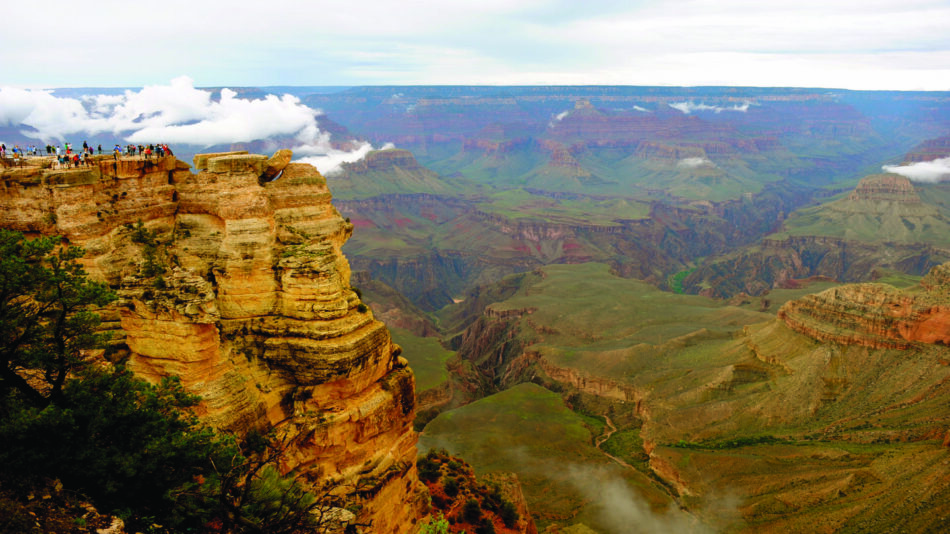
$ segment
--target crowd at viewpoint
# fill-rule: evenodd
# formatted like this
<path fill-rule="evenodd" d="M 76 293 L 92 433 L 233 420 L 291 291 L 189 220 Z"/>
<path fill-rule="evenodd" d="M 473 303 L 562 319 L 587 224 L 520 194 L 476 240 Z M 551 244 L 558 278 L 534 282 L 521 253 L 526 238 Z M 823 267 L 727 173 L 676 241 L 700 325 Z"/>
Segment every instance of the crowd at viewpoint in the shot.
<path fill-rule="evenodd" d="M 52 167 L 61 169 L 93 165 L 91 156 L 103 153 L 102 145 L 93 146 L 84 141 L 81 151 L 75 151 L 70 143 L 64 142 L 62 146 L 47 144 L 45 148 L 45 157 L 56 157 Z M 117 143 L 112 150 L 114 159 L 118 160 L 120 156 L 125 157 L 141 157 L 150 162 L 153 156 L 159 158 L 174 155 L 167 144 L 158 144 L 140 145 L 128 144 L 123 148 Z M 41 149 L 34 145 L 23 147 L 16 144 L 9 151 L 5 143 L 0 143 L 0 158 L 12 158 L 16 164 L 28 156 L 44 156 Z"/>

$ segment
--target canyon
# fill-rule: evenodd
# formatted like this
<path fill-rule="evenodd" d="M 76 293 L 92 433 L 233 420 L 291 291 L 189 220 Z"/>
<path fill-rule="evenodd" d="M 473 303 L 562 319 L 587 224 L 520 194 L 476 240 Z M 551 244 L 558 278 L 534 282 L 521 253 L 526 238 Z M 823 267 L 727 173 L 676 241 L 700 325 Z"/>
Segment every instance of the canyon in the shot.
<path fill-rule="evenodd" d="M 292 445 L 280 468 L 341 489 L 373 532 L 413 532 L 428 505 L 417 467 L 417 448 L 432 448 L 451 477 L 499 470 L 522 516 L 532 516 L 519 531 L 626 532 L 611 513 L 623 509 L 652 531 L 793 532 L 939 531 L 947 514 L 948 374 L 950 249 L 950 188 L 880 171 L 883 164 L 926 162 L 948 156 L 949 100 L 945 94 L 738 88 L 448 87 L 354 88 L 333 93 L 299 93 L 301 100 L 322 109 L 319 122 L 336 148 L 395 142 L 324 176 L 282 150 L 270 158 L 243 151 L 294 145 L 294 139 L 271 139 L 219 147 L 223 152 L 196 155 L 193 168 L 178 159 L 99 158 L 88 169 L 56 170 L 47 161 L 34 167 L 2 169 L 0 226 L 84 246 L 86 270 L 118 290 L 122 300 L 102 313 L 114 339 L 102 357 L 124 361 L 150 381 L 173 373 L 203 399 L 201 419 L 227 432 L 275 428 Z M 427 481 L 429 491 L 447 500 L 442 482 Z"/>
<path fill-rule="evenodd" d="M 591 428 L 585 439 L 604 445 L 604 454 L 616 461 L 661 524 L 676 525 L 679 517 L 666 509 L 674 501 L 715 531 L 744 532 L 934 531 L 949 511 L 943 497 L 950 493 L 945 464 L 950 417 L 943 403 L 948 393 L 948 263 L 936 267 L 916 285 L 900 289 L 883 283 L 839 285 L 811 295 L 808 289 L 777 290 L 778 314 L 693 296 L 646 291 L 643 285 L 586 266 L 549 266 L 513 282 L 456 340 L 457 357 L 476 371 L 479 385 L 490 390 L 516 391 L 538 402 L 525 383 L 540 384 L 581 414 L 604 417 L 613 423 Z M 496 425 L 510 413 L 475 400 L 473 409 L 451 409 L 452 418 L 435 417 L 429 424 L 424 441 L 441 440 L 489 465 L 502 465 L 470 437 L 453 437 L 450 432 L 466 433 L 455 421 L 462 416 L 467 425 Z M 519 477 L 531 484 L 541 461 L 597 465 L 593 450 L 583 449 L 570 458 L 537 456 Z M 612 531 L 582 506 L 571 509 L 575 519 L 598 531 Z M 451 382 L 455 402 L 474 391 L 463 374 Z M 566 513 L 531 500 L 537 490 L 528 488 L 529 505 L 545 514 Z M 517 447 L 541 447 L 509 427 Z M 551 474 L 546 484 L 572 484 Z"/>

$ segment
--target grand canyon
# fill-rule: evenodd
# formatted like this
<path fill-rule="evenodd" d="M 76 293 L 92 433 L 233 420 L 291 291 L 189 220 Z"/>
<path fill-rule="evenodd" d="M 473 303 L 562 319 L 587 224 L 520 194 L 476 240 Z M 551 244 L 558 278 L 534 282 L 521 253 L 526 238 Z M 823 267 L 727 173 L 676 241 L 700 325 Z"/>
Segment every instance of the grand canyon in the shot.
<path fill-rule="evenodd" d="M 151 384 L 173 375 L 202 400 L 193 410 L 203 424 L 233 436 L 272 431 L 286 446 L 275 466 L 317 493 L 334 487 L 341 504 L 330 532 L 428 533 L 443 517 L 450 532 L 941 532 L 950 520 L 950 190 L 950 93 L 713 87 L 539 86 L 377 86 L 328 91 L 304 87 L 281 88 L 311 109 L 329 147 L 344 154 L 372 144 L 361 156 L 321 173 L 297 152 L 299 139 L 277 135 L 248 142 L 174 146 L 176 156 L 91 155 L 87 166 L 63 168 L 46 154 L 1 161 L 0 228 L 83 247 L 84 271 L 116 292 L 117 301 L 97 311 L 110 341 L 85 357 L 124 366 Z M 6 145 L 47 144 L 24 124 L 0 125 Z M 270 88 L 238 89 L 239 98 L 264 98 Z M 98 132 L 87 139 L 111 148 L 114 138 Z"/>

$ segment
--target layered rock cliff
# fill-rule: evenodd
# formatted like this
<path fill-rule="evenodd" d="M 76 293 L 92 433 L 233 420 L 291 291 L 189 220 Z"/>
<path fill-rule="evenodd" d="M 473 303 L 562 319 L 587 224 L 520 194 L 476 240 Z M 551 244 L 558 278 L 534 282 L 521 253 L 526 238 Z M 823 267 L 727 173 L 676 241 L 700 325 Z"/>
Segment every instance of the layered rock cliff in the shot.
<path fill-rule="evenodd" d="M 856 284 L 835 288 L 786 303 L 777 314 L 792 329 L 817 340 L 876 348 L 908 349 L 915 343 L 950 345 L 950 287 L 947 283 L 947 273 L 950 269 L 950 263 L 934 268 L 926 278 L 919 293 L 908 293 L 884 284 Z"/>
<path fill-rule="evenodd" d="M 130 368 L 149 380 L 177 374 L 187 389 L 204 397 L 198 414 L 213 427 L 240 434 L 251 429 L 275 429 L 290 443 L 280 468 L 300 473 L 317 488 L 332 486 L 360 509 L 358 521 L 372 524 L 371 532 L 412 532 L 425 498 L 415 470 L 416 435 L 410 426 L 414 415 L 414 377 L 383 324 L 377 321 L 350 286 L 350 266 L 339 250 L 353 230 L 333 207 L 325 179 L 312 166 L 291 163 L 289 150 L 270 157 L 240 153 L 196 155 L 196 174 L 172 156 L 150 161 L 137 158 L 97 158 L 92 167 L 53 171 L 43 159 L 36 166 L 1 171 L 0 225 L 32 234 L 61 235 L 64 242 L 86 248 L 85 264 L 90 274 L 120 290 L 121 301 L 102 315 L 115 333 L 109 357 L 127 357 Z"/>

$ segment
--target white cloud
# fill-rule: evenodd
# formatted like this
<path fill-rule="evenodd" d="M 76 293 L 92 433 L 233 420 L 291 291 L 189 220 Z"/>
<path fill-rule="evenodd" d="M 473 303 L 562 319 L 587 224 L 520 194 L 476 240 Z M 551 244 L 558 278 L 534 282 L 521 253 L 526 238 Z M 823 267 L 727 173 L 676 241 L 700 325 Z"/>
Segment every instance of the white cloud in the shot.
<path fill-rule="evenodd" d="M 668 104 L 670 107 L 680 111 L 685 114 L 689 114 L 696 111 L 711 111 L 717 113 L 724 111 L 746 112 L 750 106 L 748 102 L 738 105 L 726 107 L 709 105 L 702 103 L 696 104 L 692 102 L 681 102 L 677 103 L 672 103 Z"/>
<path fill-rule="evenodd" d="M 316 118 L 318 112 L 301 104 L 296 97 L 269 95 L 262 99 L 252 100 L 237 98 L 234 91 L 222 89 L 219 101 L 212 100 L 211 92 L 194 88 L 191 78 L 178 77 L 168 85 L 147 86 L 139 91 L 127 91 L 122 95 L 88 95 L 80 99 L 56 97 L 47 91 L 27 90 L 5 87 L 0 90 L 0 124 L 15 126 L 19 124 L 33 128 L 34 132 L 27 130 L 23 134 L 49 141 L 65 139 L 68 135 L 109 133 L 135 143 L 163 142 L 204 146 L 227 143 L 246 142 L 276 136 L 296 136 L 308 141 L 319 133 Z"/>
<path fill-rule="evenodd" d="M 713 162 L 708 159 L 704 157 L 690 157 L 681 159 L 677 163 L 677 167 L 691 169 L 706 166 L 715 166 Z"/>
<path fill-rule="evenodd" d="M 599 1 L 595 10 L 562 0 L 443 2 L 430 0 L 396 3 L 380 0 L 338 1 L 302 6 L 291 0 L 273 0 L 264 11 L 248 0 L 192 2 L 169 0 L 162 9 L 146 13 L 111 0 L 94 10 L 76 10 L 66 0 L 51 0 L 42 5 L 50 12 L 72 12 L 70 17 L 51 17 L 40 32 L 28 24 L 8 25 L 0 35 L 0 49 L 30 50 L 30 54 L 11 54 L 4 62 L 4 83 L 38 86 L 135 86 L 169 78 L 182 71 L 195 73 L 200 84 L 255 86 L 277 84 L 635 84 L 805 86 L 875 89 L 950 89 L 948 62 L 950 6 L 946 0 L 776 0 L 754 3 L 743 0 Z M 125 55 L 154 49 L 163 61 L 130 61 Z M 54 69 L 35 58 L 70 57 Z M 106 58 L 116 64 L 103 70 Z"/>
<path fill-rule="evenodd" d="M 0 125 L 11 126 L 25 125 L 24 135 L 41 138 L 44 142 L 64 141 L 69 135 L 110 133 L 132 143 L 144 144 L 158 142 L 199 147 L 239 143 L 278 138 L 294 138 L 300 145 L 294 149 L 320 163 L 318 169 L 330 171 L 343 161 L 357 161 L 373 148 L 367 143 L 352 151 L 333 149 L 329 134 L 320 130 L 316 117 L 321 113 L 304 105 L 296 97 L 271 95 L 255 100 L 239 98 L 236 92 L 226 88 L 222 89 L 218 100 L 213 100 L 210 91 L 195 88 L 190 77 L 177 77 L 167 85 L 150 85 L 138 91 L 126 91 L 120 95 L 87 95 L 78 99 L 53 96 L 49 91 L 0 88 Z"/>
<path fill-rule="evenodd" d="M 934 183 L 950 179 L 950 157 L 923 162 L 917 162 L 905 165 L 896 166 L 890 165 L 885 165 L 881 168 L 886 172 L 898 174 L 917 182 Z"/>
<path fill-rule="evenodd" d="M 313 165 L 324 175 L 332 175 L 340 171 L 342 164 L 355 162 L 363 158 L 374 149 L 370 143 L 366 142 L 355 149 L 350 151 L 345 151 L 334 149 L 327 144 L 304 145 L 293 148 L 294 154 L 305 156 L 295 161 Z M 379 150 L 394 148 L 393 143 L 386 143 Z"/>
<path fill-rule="evenodd" d="M 550 120 L 548 124 L 548 128 L 554 128 L 558 122 L 562 120 L 568 115 L 570 111 L 566 110 L 559 113 L 551 120 Z"/>
<path fill-rule="evenodd" d="M 634 105 L 633 108 L 634 110 L 644 112 L 649 112 L 651 111 L 647 109 L 638 105 Z"/>
<path fill-rule="evenodd" d="M 689 514 L 672 507 L 664 513 L 658 513 L 652 510 L 645 500 L 633 491 L 628 483 L 612 470 L 578 465 L 568 465 L 560 473 L 584 496 L 589 505 L 595 510 L 600 521 L 610 534 L 625 534 L 631 532 L 658 534 L 662 533 L 709 534 L 712 530 L 699 522 Z"/>

